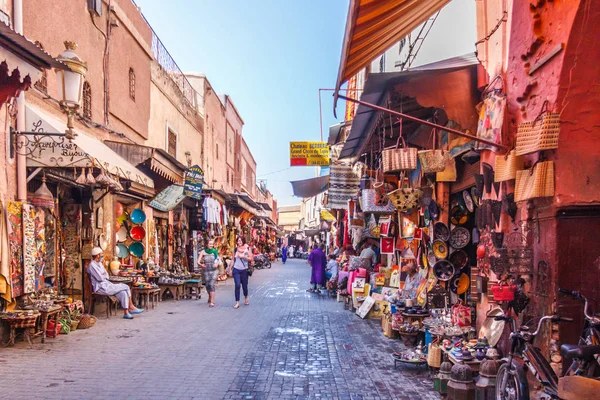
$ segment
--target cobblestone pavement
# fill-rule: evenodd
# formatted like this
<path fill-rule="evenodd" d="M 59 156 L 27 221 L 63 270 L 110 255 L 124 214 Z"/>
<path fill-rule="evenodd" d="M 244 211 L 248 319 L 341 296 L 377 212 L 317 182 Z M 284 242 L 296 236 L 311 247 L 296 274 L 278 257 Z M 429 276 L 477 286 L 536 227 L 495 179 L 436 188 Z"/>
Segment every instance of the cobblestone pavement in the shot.
<path fill-rule="evenodd" d="M 390 353 L 400 350 L 401 344 L 382 335 L 379 321 L 361 320 L 333 299 L 305 292 L 311 271 L 305 261 L 291 260 L 285 266 L 277 262 L 272 269 L 256 271 L 250 279 L 250 306 L 233 309 L 233 285 L 231 280 L 217 287 L 217 308 L 209 308 L 204 294 L 201 300 L 164 301 L 157 308 L 128 321 L 113 316 L 108 320 L 101 317 L 93 328 L 47 340 L 45 346 L 35 341 L 33 349 L 21 342 L 14 348 L 0 349 L 0 399 L 104 399 L 108 398 L 147 399 L 431 399 L 437 399 L 426 371 L 407 367 L 394 368 Z"/>

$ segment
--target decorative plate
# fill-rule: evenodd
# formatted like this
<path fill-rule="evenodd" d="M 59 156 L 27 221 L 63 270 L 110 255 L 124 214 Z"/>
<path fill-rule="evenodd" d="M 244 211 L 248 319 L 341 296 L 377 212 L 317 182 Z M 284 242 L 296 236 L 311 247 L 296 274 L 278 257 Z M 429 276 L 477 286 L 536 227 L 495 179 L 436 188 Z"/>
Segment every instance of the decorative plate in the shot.
<path fill-rule="evenodd" d="M 121 226 L 121 227 L 117 233 L 116 236 L 117 242 L 122 242 L 126 241 L 128 233 L 127 234 L 127 230 L 125 226 Z"/>
<path fill-rule="evenodd" d="M 129 247 L 129 250 L 132 255 L 136 257 L 142 257 L 145 251 L 145 249 L 144 245 L 140 242 L 132 242 Z"/>
<path fill-rule="evenodd" d="M 476 187 L 472 187 L 470 192 L 473 203 L 476 207 L 479 207 L 480 201 L 480 194 L 477 188 Z"/>
<path fill-rule="evenodd" d="M 98 240 L 98 246 L 104 251 L 105 251 L 108 245 L 108 241 L 105 234 L 103 233 L 99 235 Z"/>
<path fill-rule="evenodd" d="M 448 259 L 455 267 L 455 268 L 459 270 L 465 268 L 468 264 L 468 260 L 469 262 L 468 256 L 466 252 L 462 250 L 457 250 L 450 254 L 450 255 Z"/>
<path fill-rule="evenodd" d="M 437 259 L 433 251 L 434 250 L 429 250 L 427 254 L 427 257 L 428 263 L 430 267 L 434 265 L 436 263 Z"/>
<path fill-rule="evenodd" d="M 449 228 L 442 222 L 436 222 L 433 228 L 434 234 L 434 238 L 445 242 L 446 241 L 448 240 L 450 233 Z"/>
<path fill-rule="evenodd" d="M 454 276 L 450 279 L 449 283 L 449 287 L 452 292 L 457 293 L 460 276 Z"/>
<path fill-rule="evenodd" d="M 464 209 L 463 210 L 460 206 L 456 206 L 451 209 L 450 213 L 451 219 L 451 223 L 454 225 L 463 225 L 467 222 L 469 218 L 469 214 L 468 210 Z"/>
<path fill-rule="evenodd" d="M 143 240 L 146 234 L 145 229 L 141 226 L 136 226 L 138 225 L 131 227 L 130 234 L 131 238 L 136 241 L 140 241 Z"/>
<path fill-rule="evenodd" d="M 144 211 L 139 208 L 135 208 L 131 213 L 129 217 L 132 223 L 136 224 L 140 224 L 144 223 L 146 219 L 146 215 Z"/>
<path fill-rule="evenodd" d="M 440 260 L 433 266 L 434 274 L 438 280 L 445 281 L 449 281 L 454 276 L 455 270 L 454 266 L 449 261 L 445 260 Z"/>
<path fill-rule="evenodd" d="M 469 244 L 471 237 L 470 232 L 466 228 L 462 227 L 457 227 L 451 231 L 449 237 L 449 245 L 455 249 L 461 249 L 465 247 Z"/>
<path fill-rule="evenodd" d="M 122 243 L 119 243 L 117 246 L 117 257 L 120 258 L 125 258 L 129 256 L 129 251 L 126 245 Z"/>
<path fill-rule="evenodd" d="M 468 211 L 472 213 L 474 210 L 474 204 L 471 195 L 468 190 L 463 190 L 462 194 L 465 205 Z"/>
<path fill-rule="evenodd" d="M 457 286 L 457 294 L 460 295 L 466 292 L 469 288 L 470 284 L 470 280 L 467 274 L 464 273 L 460 275 Z"/>
<path fill-rule="evenodd" d="M 445 259 L 448 255 L 448 247 L 446 243 L 440 240 L 435 240 L 433 243 L 433 252 L 436 258 L 439 259 Z"/>

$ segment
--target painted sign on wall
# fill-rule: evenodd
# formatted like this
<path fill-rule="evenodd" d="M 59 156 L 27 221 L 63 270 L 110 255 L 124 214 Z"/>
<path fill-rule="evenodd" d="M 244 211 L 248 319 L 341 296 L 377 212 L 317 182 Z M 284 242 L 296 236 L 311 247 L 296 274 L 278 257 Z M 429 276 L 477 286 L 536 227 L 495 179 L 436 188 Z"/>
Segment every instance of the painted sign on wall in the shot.
<path fill-rule="evenodd" d="M 187 170 L 185 175 L 184 194 L 189 197 L 201 200 L 202 198 L 202 186 L 205 182 L 204 181 L 204 173 L 201 167 L 194 165 Z"/>

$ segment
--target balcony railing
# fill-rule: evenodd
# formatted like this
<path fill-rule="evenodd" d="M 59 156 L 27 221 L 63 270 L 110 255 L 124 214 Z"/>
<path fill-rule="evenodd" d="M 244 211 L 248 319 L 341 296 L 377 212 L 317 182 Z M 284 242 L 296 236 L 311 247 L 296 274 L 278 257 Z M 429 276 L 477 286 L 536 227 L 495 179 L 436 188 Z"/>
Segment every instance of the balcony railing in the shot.
<path fill-rule="evenodd" d="M 152 51 L 155 59 L 158 63 L 167 73 L 178 87 L 184 97 L 192 107 L 197 108 L 196 99 L 196 92 L 188 80 L 169 53 L 154 31 L 152 29 Z"/>

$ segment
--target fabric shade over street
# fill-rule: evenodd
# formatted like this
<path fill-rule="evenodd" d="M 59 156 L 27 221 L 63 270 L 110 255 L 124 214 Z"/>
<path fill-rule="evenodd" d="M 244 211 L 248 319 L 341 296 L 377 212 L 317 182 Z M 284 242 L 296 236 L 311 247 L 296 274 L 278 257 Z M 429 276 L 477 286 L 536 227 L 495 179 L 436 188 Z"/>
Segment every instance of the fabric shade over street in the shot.
<path fill-rule="evenodd" d="M 337 92 L 343 83 L 356 74 L 396 43 L 408 35 L 421 24 L 446 5 L 451 0 L 351 0 L 348 13 L 337 80 L 335 88 L 335 98 L 337 102 Z"/>
<path fill-rule="evenodd" d="M 126 160 L 116 153 L 101 141 L 77 130 L 77 135 L 70 144 L 66 138 L 63 143 L 56 144 L 51 138 L 42 138 L 39 142 L 29 141 L 28 148 L 27 166 L 36 167 L 92 167 L 103 168 L 108 172 L 121 178 L 142 184 L 151 188 L 155 187 L 153 181 Z M 27 131 L 36 131 L 42 133 L 61 133 L 67 130 L 66 123 L 32 105 L 26 105 L 26 111 L 25 115 Z"/>
<path fill-rule="evenodd" d="M 369 74 L 360 100 L 371 104 L 386 107 L 390 89 L 395 86 L 402 90 L 404 100 L 411 100 L 413 104 L 421 108 L 443 106 L 450 119 L 455 121 L 460 125 L 473 129 L 469 122 L 476 121 L 474 108 L 477 103 L 470 86 L 476 75 L 479 62 L 475 55 L 471 54 L 452 58 L 421 66 L 408 71 L 385 73 L 375 73 Z M 369 107 L 359 104 L 352 125 L 351 130 L 340 154 L 340 160 L 359 156 L 362 152 L 372 133 L 381 113 Z M 409 96 L 416 97 L 416 102 L 408 97 Z M 410 113 L 405 106 L 404 113 Z M 452 73 L 465 70 L 463 73 Z"/>
<path fill-rule="evenodd" d="M 329 175 L 323 176 L 296 181 L 292 181 L 290 182 L 292 185 L 294 196 L 305 198 L 313 197 L 327 190 L 329 182 Z"/>
<path fill-rule="evenodd" d="M 320 214 L 320 218 L 322 221 L 326 221 L 330 222 L 331 221 L 335 221 L 335 217 L 327 210 L 321 210 Z"/>

